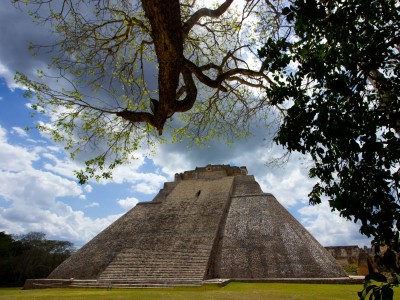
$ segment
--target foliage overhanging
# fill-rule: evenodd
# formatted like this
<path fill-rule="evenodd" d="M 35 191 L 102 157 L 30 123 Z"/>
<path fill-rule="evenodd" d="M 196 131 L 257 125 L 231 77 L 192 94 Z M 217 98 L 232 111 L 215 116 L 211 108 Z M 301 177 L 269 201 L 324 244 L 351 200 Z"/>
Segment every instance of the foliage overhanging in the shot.
<path fill-rule="evenodd" d="M 129 160 L 139 148 L 168 139 L 175 141 L 183 138 L 200 143 L 216 137 L 229 141 L 251 134 L 250 124 L 256 118 L 266 119 L 270 107 L 264 96 L 266 87 L 272 83 L 257 54 L 257 49 L 263 45 L 267 38 L 279 35 L 281 23 L 280 7 L 281 1 L 258 0 L 240 1 L 227 0 L 214 2 L 185 0 L 145 0 L 141 1 L 121 0 L 31 0 L 26 2 L 31 14 L 37 22 L 52 26 L 57 41 L 48 45 L 33 45 L 33 49 L 39 54 L 46 50 L 54 55 L 49 70 L 39 72 L 39 77 L 17 74 L 17 80 L 29 89 L 28 94 L 35 99 L 33 108 L 52 116 L 50 121 L 38 127 L 49 134 L 58 142 L 64 143 L 74 158 L 82 150 L 93 153 L 92 158 L 86 160 L 86 169 L 77 173 L 80 182 L 84 183 L 90 178 L 109 178 L 114 167 Z M 22 0 L 11 0 L 22 8 Z"/>
<path fill-rule="evenodd" d="M 400 122 L 400 66 L 399 62 L 400 40 L 400 8 L 397 0 L 365 1 L 360 0 L 336 1 L 296 0 L 292 6 L 284 8 L 282 12 L 294 30 L 288 37 L 269 41 L 260 51 L 266 69 L 277 74 L 287 74 L 275 77 L 276 83 L 268 89 L 267 96 L 273 104 L 289 103 L 290 107 L 287 111 L 275 141 L 290 150 L 310 154 L 314 162 L 309 175 L 319 180 L 309 195 L 310 204 L 319 204 L 322 196 L 327 196 L 332 210 L 337 210 L 345 218 L 361 222 L 361 233 L 374 238 L 377 245 L 383 243 L 397 247 L 400 224 L 399 188 L 400 178 L 399 168 L 400 150 L 399 130 Z"/>

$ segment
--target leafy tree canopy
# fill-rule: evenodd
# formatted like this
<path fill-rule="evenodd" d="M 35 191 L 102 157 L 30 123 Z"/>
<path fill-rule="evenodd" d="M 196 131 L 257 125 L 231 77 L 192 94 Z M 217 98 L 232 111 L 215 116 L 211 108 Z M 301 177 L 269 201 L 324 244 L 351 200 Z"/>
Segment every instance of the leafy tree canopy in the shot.
<path fill-rule="evenodd" d="M 400 114 L 400 68 L 399 64 L 400 38 L 400 6 L 397 0 L 364 0 L 334 1 L 298 0 L 282 11 L 294 31 L 285 38 L 269 40 L 259 53 L 265 58 L 264 69 L 279 75 L 275 77 L 276 85 L 270 85 L 267 96 L 273 104 L 285 104 L 289 107 L 275 141 L 290 150 L 310 154 L 314 162 L 309 175 L 319 180 L 309 195 L 310 204 L 320 203 L 323 195 L 327 196 L 332 210 L 338 210 L 343 217 L 361 222 L 360 233 L 375 237 L 375 243 L 397 244 L 400 226 L 399 177 L 400 142 L 399 138 Z"/>
<path fill-rule="evenodd" d="M 109 170 L 129 159 L 140 146 L 162 140 L 160 136 L 166 127 L 172 135 L 172 141 L 185 137 L 200 143 L 212 137 L 221 137 L 227 141 L 250 134 L 250 121 L 255 117 L 266 120 L 270 105 L 264 96 L 265 89 L 272 81 L 258 57 L 257 50 L 270 38 L 275 39 L 280 33 L 281 19 L 280 9 L 281 1 L 257 0 L 196 1 L 192 0 L 144 0 L 140 1 L 124 0 L 32 0 L 24 2 L 29 4 L 30 12 L 37 22 L 51 25 L 58 38 L 57 42 L 51 45 L 34 45 L 33 49 L 50 51 L 54 57 L 49 71 L 39 73 L 41 79 L 29 78 L 23 74 L 17 74 L 17 79 L 35 94 L 34 110 L 52 114 L 52 123 L 39 124 L 40 129 L 52 135 L 55 140 L 64 143 L 73 156 L 83 149 L 93 147 L 95 156 L 86 162 L 86 170 L 77 174 L 83 184 L 90 177 L 110 177 Z M 151 85 L 154 74 L 157 84 Z M 17 5 L 23 0 L 13 0 Z"/>
<path fill-rule="evenodd" d="M 46 278 L 51 272 L 57 266 L 72 254 L 74 250 L 73 244 L 68 241 L 47 240 L 44 233 L 38 232 L 32 232 L 22 235 L 13 236 L 0 231 L 0 286 L 7 285 L 22 285 L 27 278 Z"/>

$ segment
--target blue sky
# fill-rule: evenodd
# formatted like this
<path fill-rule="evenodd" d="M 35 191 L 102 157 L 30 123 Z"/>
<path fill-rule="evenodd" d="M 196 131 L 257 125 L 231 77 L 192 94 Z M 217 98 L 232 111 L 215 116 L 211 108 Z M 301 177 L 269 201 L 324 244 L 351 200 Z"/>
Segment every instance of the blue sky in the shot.
<path fill-rule="evenodd" d="M 326 202 L 318 206 L 308 206 L 307 196 L 315 182 L 307 177 L 308 159 L 294 154 L 286 165 L 279 167 L 272 167 L 265 165 L 268 160 L 281 154 L 284 150 L 265 141 L 269 133 L 261 128 L 256 129 L 253 136 L 246 140 L 237 141 L 229 147 L 216 141 L 211 141 L 208 147 L 189 149 L 187 143 L 163 144 L 158 147 L 154 155 L 149 156 L 144 152 L 137 152 L 138 159 L 128 165 L 117 168 L 112 180 L 100 183 L 93 181 L 84 186 L 79 185 L 72 172 L 82 166 L 79 162 L 70 160 L 61 145 L 54 143 L 35 129 L 24 131 L 25 127 L 33 127 L 40 117 L 32 118 L 28 99 L 23 98 L 23 89 L 13 81 L 14 74 L 18 71 L 30 74 L 46 65 L 46 57 L 33 57 L 28 50 L 28 41 L 39 42 L 49 40 L 49 34 L 46 28 L 34 25 L 26 12 L 15 8 L 5 0 L 0 7 L 0 118 L 0 230 L 13 234 L 22 234 L 31 231 L 43 231 L 49 238 L 70 240 L 80 247 L 139 201 L 150 201 L 166 181 L 173 181 L 174 174 L 209 164 L 234 164 L 240 166 L 247 166 L 249 173 L 255 175 L 264 192 L 272 193 L 323 245 L 369 245 L 369 240 L 359 234 L 357 225 L 344 220 L 331 212 Z"/>

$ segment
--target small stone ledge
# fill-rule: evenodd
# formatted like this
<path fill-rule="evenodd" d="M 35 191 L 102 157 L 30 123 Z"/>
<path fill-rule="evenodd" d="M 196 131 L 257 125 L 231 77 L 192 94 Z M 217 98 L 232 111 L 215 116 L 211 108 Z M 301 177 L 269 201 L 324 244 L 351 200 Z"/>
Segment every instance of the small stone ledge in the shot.
<path fill-rule="evenodd" d="M 352 277 L 330 278 L 259 278 L 237 278 L 233 279 L 221 278 L 216 278 L 200 281 L 200 284 L 196 284 L 192 281 L 179 280 L 175 281 L 165 280 L 142 281 L 130 281 L 122 278 L 120 283 L 117 279 L 112 282 L 100 281 L 93 279 L 82 280 L 78 279 L 30 279 L 26 280 L 23 290 L 32 289 L 59 288 L 71 287 L 69 288 L 80 287 L 115 288 L 134 288 L 145 287 L 149 288 L 162 287 L 187 286 L 216 285 L 220 287 L 224 287 L 231 282 L 260 283 L 292 283 L 296 284 L 300 283 L 305 284 L 361 284 L 365 281 L 363 276 L 350 276 Z"/>
<path fill-rule="evenodd" d="M 259 283 L 294 283 L 317 284 L 360 284 L 364 283 L 364 276 L 357 276 L 355 277 L 350 277 L 328 278 L 263 278 L 259 279 L 255 278 L 254 279 L 250 278 L 240 278 L 230 279 L 230 282 L 245 282 L 252 283 L 250 282 Z"/>
<path fill-rule="evenodd" d="M 220 287 L 224 287 L 225 286 L 231 282 L 233 281 L 231 279 L 227 279 L 217 278 L 215 279 L 211 279 L 203 280 L 203 285 L 216 285 Z"/>
<path fill-rule="evenodd" d="M 273 194 L 269 193 L 256 193 L 254 194 L 245 194 L 239 195 L 241 194 L 235 195 L 230 196 L 233 198 L 249 197 L 265 196 L 273 196 Z"/>
<path fill-rule="evenodd" d="M 73 279 L 27 279 L 25 282 L 23 289 L 25 290 L 30 289 L 38 289 L 51 288 L 68 287 L 73 281 Z"/>
<path fill-rule="evenodd" d="M 160 201 L 150 201 L 146 202 L 139 202 L 135 205 L 140 206 L 153 205 L 162 204 L 162 202 Z"/>

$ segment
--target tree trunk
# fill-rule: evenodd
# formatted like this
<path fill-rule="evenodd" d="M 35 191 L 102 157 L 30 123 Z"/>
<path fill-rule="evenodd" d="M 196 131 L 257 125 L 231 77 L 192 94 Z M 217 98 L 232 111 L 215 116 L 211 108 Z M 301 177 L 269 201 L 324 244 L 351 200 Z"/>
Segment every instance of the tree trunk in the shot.
<path fill-rule="evenodd" d="M 143 8 L 152 28 L 152 35 L 159 66 L 158 80 L 159 96 L 159 103 L 156 111 L 154 111 L 154 125 L 161 135 L 164 124 L 167 118 L 175 112 L 176 98 L 176 93 L 178 86 L 180 73 L 184 64 L 182 28 L 181 22 L 180 5 L 179 0 L 142 0 Z"/>

